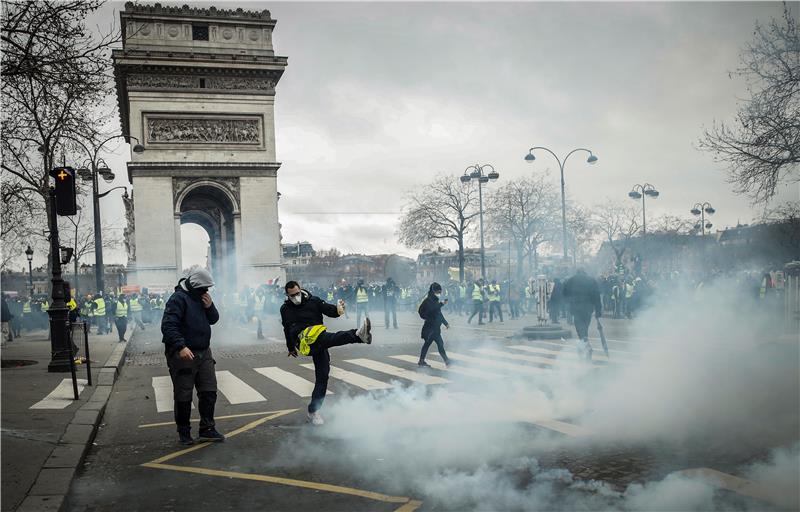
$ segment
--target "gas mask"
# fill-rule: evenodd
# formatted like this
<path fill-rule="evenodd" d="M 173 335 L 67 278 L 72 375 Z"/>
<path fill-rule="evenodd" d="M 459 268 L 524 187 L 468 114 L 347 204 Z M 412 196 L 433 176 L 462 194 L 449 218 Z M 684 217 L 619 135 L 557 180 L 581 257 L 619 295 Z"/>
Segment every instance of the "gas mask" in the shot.
<path fill-rule="evenodd" d="M 298 293 L 298 294 L 290 296 L 289 298 L 293 304 L 298 305 L 300 305 L 302 301 L 302 293 Z"/>

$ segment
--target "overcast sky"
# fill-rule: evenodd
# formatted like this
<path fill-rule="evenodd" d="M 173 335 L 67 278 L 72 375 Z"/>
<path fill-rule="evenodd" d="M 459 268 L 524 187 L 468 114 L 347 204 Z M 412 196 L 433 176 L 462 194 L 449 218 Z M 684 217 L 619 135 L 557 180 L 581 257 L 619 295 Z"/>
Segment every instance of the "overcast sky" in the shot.
<path fill-rule="evenodd" d="M 727 74 L 738 66 L 739 50 L 751 39 L 755 23 L 782 15 L 781 3 L 357 3 L 215 2 L 219 6 L 270 10 L 277 23 L 274 36 L 275 54 L 287 56 L 289 65 L 276 90 L 276 154 L 282 165 L 278 175 L 284 243 L 307 239 L 317 248 L 337 247 L 345 252 L 417 254 L 397 243 L 396 230 L 405 192 L 432 179 L 437 173 L 461 174 L 467 165 L 490 162 L 502 175 L 499 182 L 548 171 L 556 184 L 558 169 L 554 161 L 542 153 L 532 166 L 522 159 L 532 145 L 547 146 L 561 156 L 575 147 L 590 147 L 600 159 L 591 167 L 577 154 L 566 166 L 567 194 L 587 206 L 611 196 L 625 202 L 633 184 L 651 182 L 662 194 L 648 204 L 648 218 L 667 213 L 687 216 L 694 202 L 709 201 L 716 207 L 715 228 L 748 222 L 758 213 L 745 198 L 733 194 L 721 166 L 695 147 L 705 125 L 732 117 L 745 90 L 743 83 Z M 103 200 L 103 218 L 122 222 L 122 202 L 117 198 Z M 203 255 L 204 236 L 184 241 L 184 250 Z M 123 3 L 108 3 L 98 19 L 116 19 Z M 781 200 L 798 199 L 798 185 L 782 189 Z M 123 251 L 109 251 L 106 260 L 123 262 Z M 120 150 L 116 165 L 124 169 L 124 156 Z"/>

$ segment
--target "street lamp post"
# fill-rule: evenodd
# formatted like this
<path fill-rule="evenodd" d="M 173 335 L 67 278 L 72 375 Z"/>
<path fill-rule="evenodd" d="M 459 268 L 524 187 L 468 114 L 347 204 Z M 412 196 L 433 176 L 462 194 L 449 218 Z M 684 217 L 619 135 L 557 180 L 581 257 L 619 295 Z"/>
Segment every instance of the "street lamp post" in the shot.
<path fill-rule="evenodd" d="M 646 234 L 646 208 L 645 201 L 647 195 L 655 199 L 661 194 L 656 190 L 654 186 L 646 182 L 644 185 L 636 184 L 628 194 L 630 198 L 635 200 L 642 199 L 643 235 L 644 237 Z"/>
<path fill-rule="evenodd" d="M 499 178 L 499 174 L 492 165 L 488 164 L 481 165 L 477 164 L 466 168 L 460 179 L 462 183 L 469 183 L 472 179 L 477 180 L 478 184 L 479 198 L 480 237 L 481 267 L 481 275 L 482 279 L 486 280 L 485 267 L 485 253 L 484 238 L 483 217 L 482 194 L 482 185 L 490 181 L 495 181 Z M 483 173 L 486 168 L 492 169 L 487 173 Z"/>
<path fill-rule="evenodd" d="M 25 252 L 29 267 L 29 283 L 30 293 L 29 298 L 32 299 L 34 294 L 33 284 L 32 277 L 32 261 L 34 252 L 32 248 L 28 245 Z"/>
<path fill-rule="evenodd" d="M 701 203 L 696 203 L 690 211 L 693 215 L 701 217 L 701 222 L 699 223 L 701 228 L 701 235 L 705 237 L 705 230 L 710 228 L 714 225 L 710 222 L 706 223 L 705 218 L 705 214 L 713 215 L 716 211 L 709 202 L 705 202 Z M 696 223 L 695 227 L 696 229 L 697 225 Z"/>
<path fill-rule="evenodd" d="M 78 173 L 84 181 L 92 179 L 92 187 L 95 261 L 95 274 L 97 291 L 104 291 L 104 271 L 99 199 L 103 197 L 116 188 L 126 188 L 124 187 L 115 187 L 101 194 L 98 185 L 98 176 L 102 176 L 106 182 L 111 182 L 116 177 L 102 158 L 98 158 L 100 151 L 105 144 L 114 139 L 123 137 L 130 143 L 131 139 L 136 141 L 132 152 L 139 154 L 146 150 L 137 138 L 129 135 L 115 135 L 106 139 L 91 149 L 79 140 L 68 136 L 61 136 L 79 144 L 86 152 L 89 157 L 89 168 L 85 167 L 78 169 Z"/>
<path fill-rule="evenodd" d="M 574 153 L 582 151 L 588 152 L 589 156 L 586 163 L 592 164 L 596 163 L 598 159 L 591 150 L 584 148 L 578 148 L 574 149 L 567 154 L 562 161 L 558 157 L 553 151 L 545 147 L 536 146 L 529 149 L 529 153 L 524 157 L 526 162 L 533 163 L 535 159 L 534 150 L 538 149 L 549 152 L 556 160 L 560 169 L 561 196 L 562 202 L 562 231 L 563 253 L 563 257 L 566 262 L 568 257 L 567 250 L 566 219 L 565 184 L 564 173 L 564 167 L 569 157 Z"/>

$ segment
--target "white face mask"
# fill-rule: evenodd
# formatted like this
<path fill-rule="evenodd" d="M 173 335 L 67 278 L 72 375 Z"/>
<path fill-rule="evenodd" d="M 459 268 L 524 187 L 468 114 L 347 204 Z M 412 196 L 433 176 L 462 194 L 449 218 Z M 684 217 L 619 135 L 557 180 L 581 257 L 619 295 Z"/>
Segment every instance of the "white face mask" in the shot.
<path fill-rule="evenodd" d="M 293 304 L 294 303 L 296 305 L 300 305 L 302 300 L 302 294 L 297 294 L 297 295 L 289 297 Z"/>
<path fill-rule="evenodd" d="M 437 299 L 441 297 L 441 293 L 436 293 L 434 294 Z"/>

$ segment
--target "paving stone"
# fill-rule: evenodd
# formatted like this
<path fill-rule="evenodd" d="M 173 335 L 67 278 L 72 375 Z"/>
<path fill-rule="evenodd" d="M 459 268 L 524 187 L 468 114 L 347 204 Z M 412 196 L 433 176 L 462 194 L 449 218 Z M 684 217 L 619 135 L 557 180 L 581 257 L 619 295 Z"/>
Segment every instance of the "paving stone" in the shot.
<path fill-rule="evenodd" d="M 43 468 L 40 472 L 32 488 L 28 494 L 32 496 L 66 495 L 69 489 L 73 476 L 75 472 L 75 468 Z"/>
<path fill-rule="evenodd" d="M 89 401 L 92 402 L 101 402 L 106 403 L 111 394 L 112 386 L 110 385 L 98 385 Z"/>
<path fill-rule="evenodd" d="M 99 421 L 100 415 L 100 409 L 86 409 L 80 408 L 75 414 L 71 422 L 72 424 L 85 425 L 97 425 Z"/>
<path fill-rule="evenodd" d="M 45 463 L 44 468 L 76 468 L 80 463 L 86 449 L 86 445 L 76 444 L 59 444 L 53 451 Z"/>
<path fill-rule="evenodd" d="M 63 435 L 62 435 L 60 443 L 73 444 L 80 444 L 85 445 L 89 443 L 94 433 L 94 428 L 92 425 L 70 424 Z"/>
<path fill-rule="evenodd" d="M 58 512 L 60 509 L 65 497 L 66 496 L 58 494 L 55 495 L 27 496 L 25 499 L 16 510 L 16 512 Z"/>

